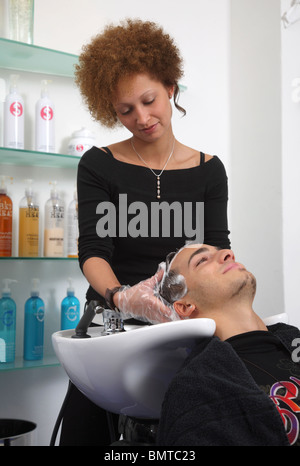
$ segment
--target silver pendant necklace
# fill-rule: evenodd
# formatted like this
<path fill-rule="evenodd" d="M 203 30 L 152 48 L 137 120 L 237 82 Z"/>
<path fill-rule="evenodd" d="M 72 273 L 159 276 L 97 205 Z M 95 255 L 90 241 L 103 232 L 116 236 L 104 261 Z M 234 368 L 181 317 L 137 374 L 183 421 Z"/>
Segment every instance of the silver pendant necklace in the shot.
<path fill-rule="evenodd" d="M 133 141 L 131 137 L 131 144 L 134 151 L 141 161 L 149 168 L 156 178 L 157 183 L 156 188 L 156 198 L 159 199 L 160 199 L 161 195 L 160 186 L 160 178 L 167 165 L 173 154 L 175 145 L 175 137 L 173 143 L 172 150 L 163 168 L 158 175 L 147 163 L 142 157 L 136 150 L 133 144 Z"/>

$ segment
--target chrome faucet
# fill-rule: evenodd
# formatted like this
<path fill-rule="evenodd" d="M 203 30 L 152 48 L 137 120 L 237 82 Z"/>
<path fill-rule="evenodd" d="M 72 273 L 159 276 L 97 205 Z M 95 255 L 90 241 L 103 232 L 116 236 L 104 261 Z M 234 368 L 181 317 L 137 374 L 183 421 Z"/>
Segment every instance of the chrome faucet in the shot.
<path fill-rule="evenodd" d="M 125 331 L 123 321 L 119 312 L 104 308 L 98 300 L 92 300 L 86 307 L 82 316 L 75 330 L 75 334 L 71 338 L 88 338 L 92 337 L 87 333 L 88 328 L 90 325 L 96 314 L 100 314 L 103 313 L 104 329 L 102 333 L 104 335 L 108 335 L 113 333 Z"/>

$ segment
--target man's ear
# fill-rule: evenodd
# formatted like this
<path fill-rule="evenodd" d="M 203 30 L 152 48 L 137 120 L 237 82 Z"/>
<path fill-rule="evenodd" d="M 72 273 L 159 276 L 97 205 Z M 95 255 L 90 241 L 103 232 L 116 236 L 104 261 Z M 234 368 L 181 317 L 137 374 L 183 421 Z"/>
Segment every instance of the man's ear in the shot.
<path fill-rule="evenodd" d="M 186 303 L 179 301 L 177 301 L 173 303 L 173 305 L 175 310 L 178 314 L 180 316 L 184 318 L 188 317 L 192 316 L 191 315 L 194 311 L 196 307 L 194 304 L 186 304 Z"/>

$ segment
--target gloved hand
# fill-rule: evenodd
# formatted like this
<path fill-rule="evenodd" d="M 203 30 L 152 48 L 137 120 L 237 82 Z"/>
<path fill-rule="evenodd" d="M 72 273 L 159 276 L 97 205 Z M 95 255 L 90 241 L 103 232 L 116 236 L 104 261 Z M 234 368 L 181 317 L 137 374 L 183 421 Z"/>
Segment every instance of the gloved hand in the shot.
<path fill-rule="evenodd" d="M 159 294 L 158 290 L 160 281 L 163 279 L 165 264 L 161 263 L 155 275 L 146 280 L 140 282 L 132 287 L 127 286 L 117 293 L 115 302 L 124 319 L 133 318 L 154 324 L 173 321 L 177 320 L 181 320 L 171 304 L 167 303 Z"/>

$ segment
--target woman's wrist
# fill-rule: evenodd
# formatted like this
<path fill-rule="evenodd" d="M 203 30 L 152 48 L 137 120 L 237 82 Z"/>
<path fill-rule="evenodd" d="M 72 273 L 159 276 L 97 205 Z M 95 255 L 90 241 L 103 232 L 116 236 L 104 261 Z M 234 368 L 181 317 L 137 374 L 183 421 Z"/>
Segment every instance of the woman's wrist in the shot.
<path fill-rule="evenodd" d="M 106 302 L 109 307 L 109 308 L 113 310 L 118 309 L 118 298 L 117 296 L 119 293 L 124 287 L 120 285 L 111 289 L 107 289 L 105 293 L 105 298 Z"/>

